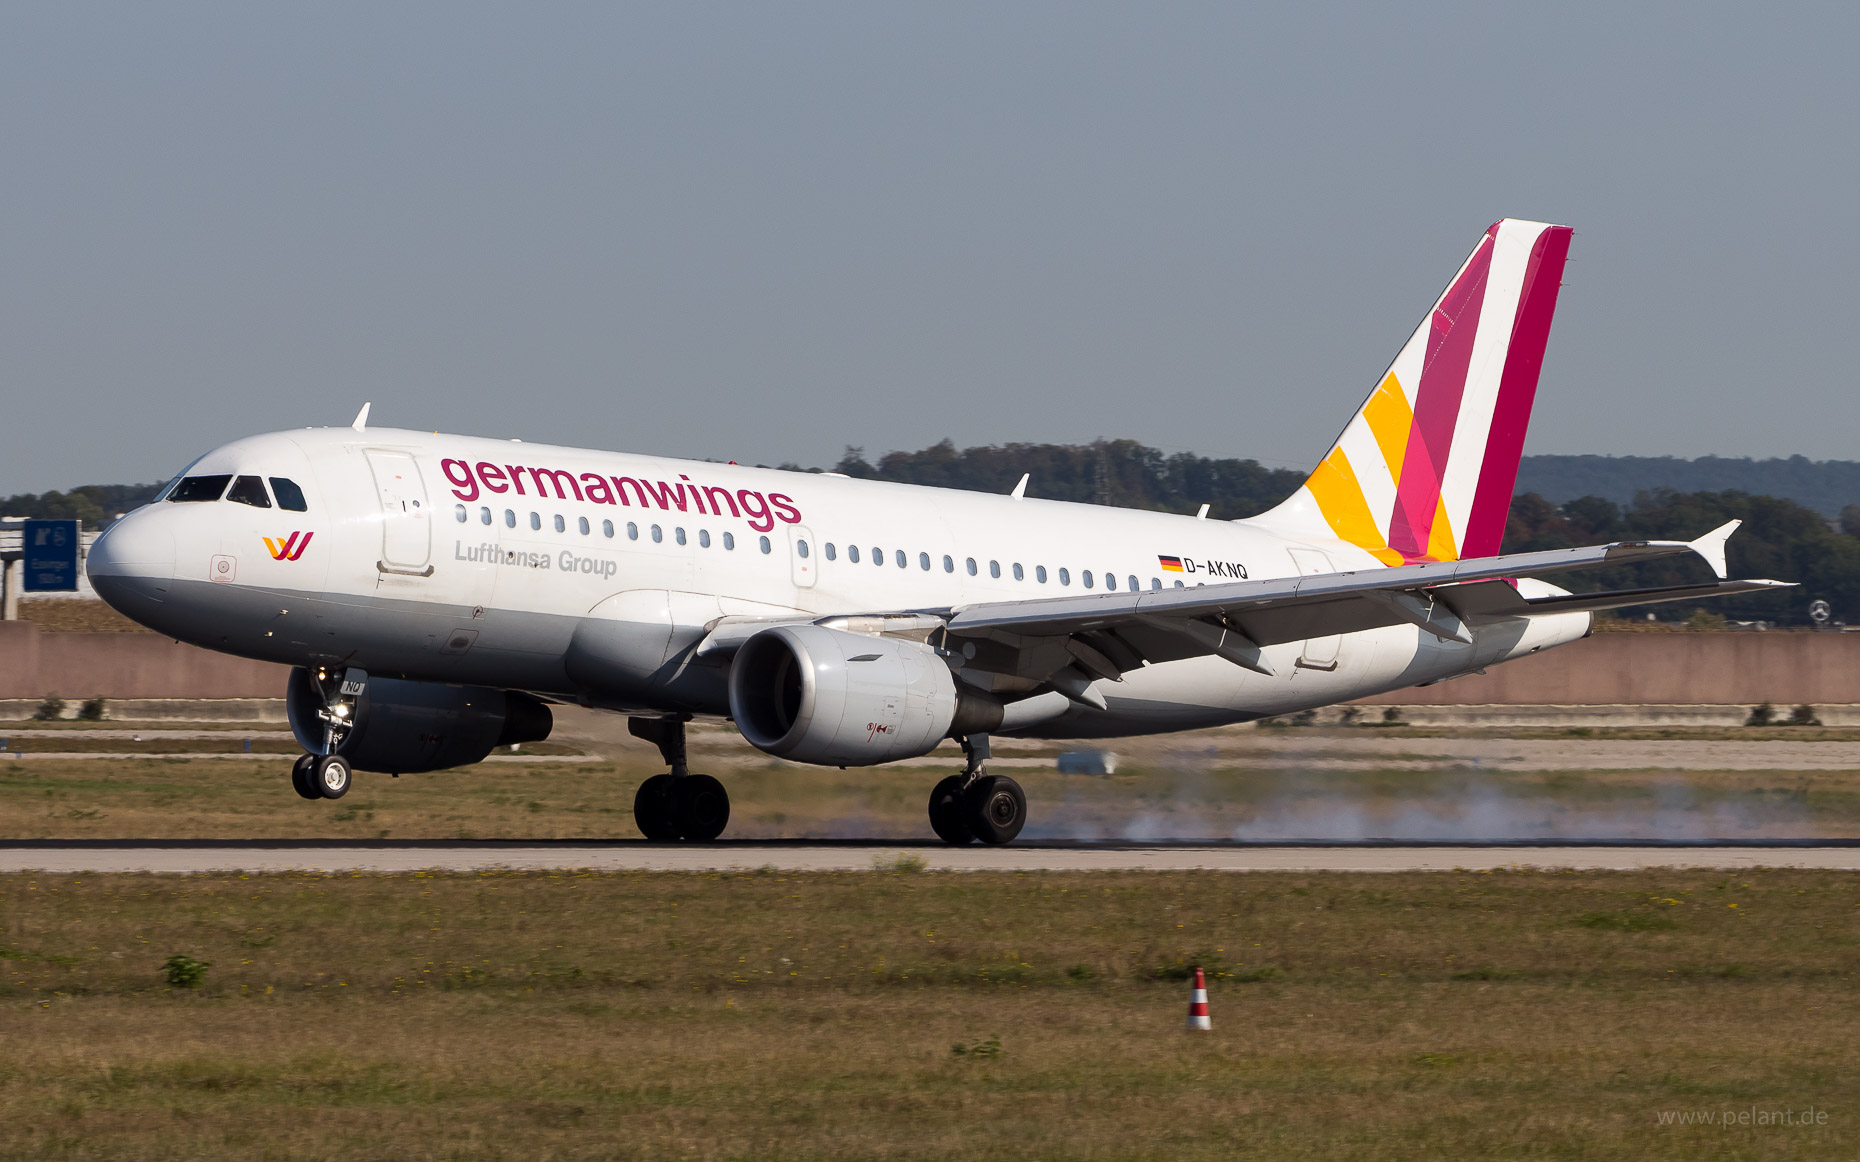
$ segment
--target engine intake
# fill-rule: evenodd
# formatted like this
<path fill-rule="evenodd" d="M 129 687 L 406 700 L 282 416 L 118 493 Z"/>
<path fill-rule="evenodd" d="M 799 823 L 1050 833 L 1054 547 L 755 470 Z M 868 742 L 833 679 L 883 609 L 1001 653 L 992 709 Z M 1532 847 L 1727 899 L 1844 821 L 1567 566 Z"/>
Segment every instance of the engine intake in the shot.
<path fill-rule="evenodd" d="M 1000 722 L 1001 706 L 990 696 L 958 685 L 935 648 L 913 640 L 856 634 L 815 625 L 776 626 L 753 635 L 738 649 L 731 670 L 729 687 L 731 712 L 744 738 L 761 750 L 793 761 L 836 766 L 870 765 L 927 754 L 949 735 L 991 729 Z"/>
<path fill-rule="evenodd" d="M 370 676 L 351 703 L 349 718 L 354 724 L 335 748 L 355 769 L 384 773 L 415 773 L 473 764 L 483 760 L 494 747 L 547 739 L 554 721 L 547 705 L 522 692 L 421 682 Z M 324 697 L 305 668 L 293 668 L 287 690 L 287 713 L 296 740 L 311 754 L 325 754 L 325 730 L 318 712 L 324 708 Z"/>

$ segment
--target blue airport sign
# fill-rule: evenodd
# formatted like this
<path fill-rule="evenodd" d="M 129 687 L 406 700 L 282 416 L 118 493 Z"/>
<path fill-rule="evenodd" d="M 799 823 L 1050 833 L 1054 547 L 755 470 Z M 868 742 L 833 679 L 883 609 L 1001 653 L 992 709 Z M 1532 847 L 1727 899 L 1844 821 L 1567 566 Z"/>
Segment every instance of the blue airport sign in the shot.
<path fill-rule="evenodd" d="M 24 564 L 23 592 L 76 591 L 78 587 L 79 522 L 72 520 L 26 520 L 23 526 L 22 544 Z"/>

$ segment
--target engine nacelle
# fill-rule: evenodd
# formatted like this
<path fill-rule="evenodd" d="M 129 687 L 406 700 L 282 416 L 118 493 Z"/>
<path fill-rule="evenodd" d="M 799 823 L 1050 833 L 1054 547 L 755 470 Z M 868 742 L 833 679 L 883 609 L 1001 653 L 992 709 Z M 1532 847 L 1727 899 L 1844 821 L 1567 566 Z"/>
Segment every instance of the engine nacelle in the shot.
<path fill-rule="evenodd" d="M 812 624 L 771 627 L 752 636 L 737 650 L 730 674 L 730 705 L 737 727 L 751 744 L 768 753 L 799 762 L 839 766 L 871 765 L 926 754 L 952 733 L 989 729 L 1000 722 L 1001 705 L 989 696 L 959 686 L 935 648 L 913 640 L 856 634 Z"/>
<path fill-rule="evenodd" d="M 356 769 L 384 773 L 415 773 L 473 764 L 483 760 L 494 747 L 545 740 L 553 727 L 553 716 L 545 704 L 521 692 L 374 677 L 367 677 L 359 694 L 344 699 L 352 725 L 335 749 Z M 326 702 L 308 671 L 300 666 L 291 672 L 287 695 L 287 713 L 296 740 L 311 754 L 325 754 L 325 728 L 319 714 Z"/>

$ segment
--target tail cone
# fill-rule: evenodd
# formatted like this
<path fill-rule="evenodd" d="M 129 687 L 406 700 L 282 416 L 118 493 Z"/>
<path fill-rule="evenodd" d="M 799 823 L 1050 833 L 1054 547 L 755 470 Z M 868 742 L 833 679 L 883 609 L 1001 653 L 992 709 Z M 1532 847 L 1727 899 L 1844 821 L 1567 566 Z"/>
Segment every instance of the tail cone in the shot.
<path fill-rule="evenodd" d="M 1211 1025 L 1203 970 L 1198 966 L 1194 971 L 1193 983 L 1186 1027 L 1190 1031 L 1211 1031 Z"/>

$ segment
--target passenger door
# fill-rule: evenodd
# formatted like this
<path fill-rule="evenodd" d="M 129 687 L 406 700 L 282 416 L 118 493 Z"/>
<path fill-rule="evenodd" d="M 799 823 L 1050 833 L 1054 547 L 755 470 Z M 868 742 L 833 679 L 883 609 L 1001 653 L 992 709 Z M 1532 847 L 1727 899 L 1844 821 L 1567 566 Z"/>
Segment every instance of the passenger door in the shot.
<path fill-rule="evenodd" d="M 378 564 L 379 571 L 424 577 L 433 574 L 431 559 L 431 522 L 425 489 L 414 458 L 409 453 L 369 449 L 365 454 L 374 478 L 382 510 L 382 554 Z"/>

